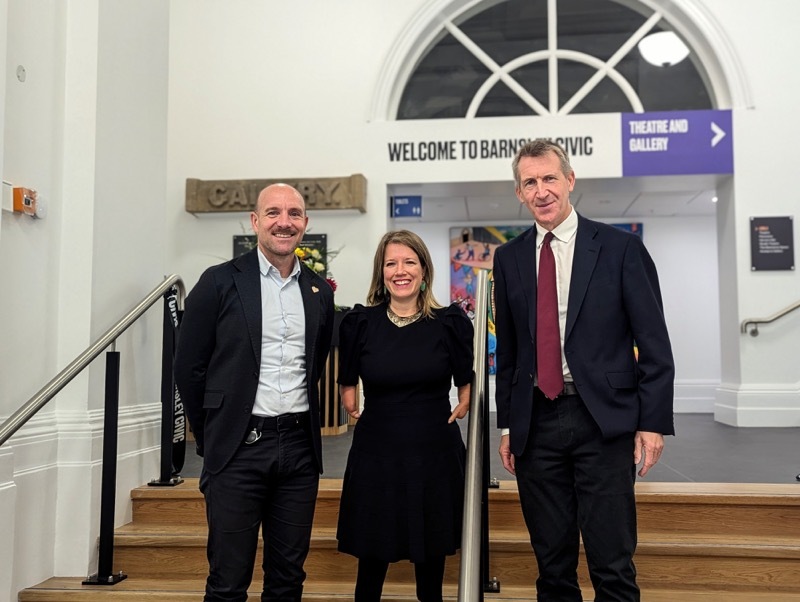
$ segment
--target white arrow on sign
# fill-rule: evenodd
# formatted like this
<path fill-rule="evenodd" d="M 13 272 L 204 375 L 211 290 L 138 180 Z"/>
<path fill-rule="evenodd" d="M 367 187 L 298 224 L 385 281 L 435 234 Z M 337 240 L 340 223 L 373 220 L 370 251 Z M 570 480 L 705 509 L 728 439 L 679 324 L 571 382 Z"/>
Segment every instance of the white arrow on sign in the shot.
<path fill-rule="evenodd" d="M 711 129 L 714 134 L 714 136 L 711 141 L 711 146 L 714 147 L 726 136 L 726 132 L 720 128 L 717 124 L 712 121 L 711 124 Z"/>

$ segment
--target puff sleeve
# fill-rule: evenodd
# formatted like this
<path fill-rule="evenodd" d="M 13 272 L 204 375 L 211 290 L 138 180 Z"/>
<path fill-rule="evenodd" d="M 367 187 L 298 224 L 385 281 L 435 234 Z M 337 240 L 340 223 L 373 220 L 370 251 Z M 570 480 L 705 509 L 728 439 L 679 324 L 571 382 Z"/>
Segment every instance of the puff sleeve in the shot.
<path fill-rule="evenodd" d="M 354 386 L 358 384 L 360 369 L 360 356 L 365 342 L 367 326 L 367 319 L 365 307 L 357 303 L 343 318 L 339 330 L 339 369 L 337 381 L 342 386 Z"/>
<path fill-rule="evenodd" d="M 462 386 L 471 383 L 473 375 L 473 326 L 471 321 L 460 307 L 456 304 L 452 304 L 445 309 L 443 320 L 446 333 L 446 341 L 450 357 L 450 363 L 453 375 L 453 381 L 456 386 Z"/>

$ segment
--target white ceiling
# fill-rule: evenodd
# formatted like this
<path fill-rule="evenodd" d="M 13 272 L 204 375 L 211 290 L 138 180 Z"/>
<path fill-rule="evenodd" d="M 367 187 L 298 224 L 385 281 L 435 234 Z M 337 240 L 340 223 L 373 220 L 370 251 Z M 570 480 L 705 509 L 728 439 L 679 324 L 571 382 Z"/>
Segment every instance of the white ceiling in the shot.
<path fill-rule="evenodd" d="M 689 176 L 654 176 L 633 178 L 577 180 L 570 201 L 583 216 L 594 218 L 628 218 L 714 215 L 716 206 L 712 199 L 716 197 L 717 175 L 693 175 Z M 422 216 L 418 218 L 398 218 L 398 221 L 431 222 L 472 222 L 485 221 L 500 222 L 531 219 L 529 212 L 521 205 L 515 195 L 513 182 L 478 182 L 403 184 L 391 185 L 389 195 L 422 195 Z"/>

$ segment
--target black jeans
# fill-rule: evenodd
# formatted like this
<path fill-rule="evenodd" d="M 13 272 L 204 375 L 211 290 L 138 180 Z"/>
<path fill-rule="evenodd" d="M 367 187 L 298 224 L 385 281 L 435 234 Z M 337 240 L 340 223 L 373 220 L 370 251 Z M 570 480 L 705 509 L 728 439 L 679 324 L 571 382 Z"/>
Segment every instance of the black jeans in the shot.
<path fill-rule="evenodd" d="M 514 460 L 523 512 L 538 564 L 537 594 L 540 602 L 576 602 L 582 599 L 577 577 L 580 537 L 582 536 L 596 602 L 638 602 L 640 598 L 633 558 L 637 540 L 634 488 L 633 434 L 606 440 L 579 396 L 573 395 L 550 400 L 537 392 L 535 396 L 530 438 L 525 452 Z"/>
<path fill-rule="evenodd" d="M 305 576 L 303 565 L 308 553 L 319 478 L 307 425 L 274 421 L 261 431 L 261 437 L 251 445 L 243 443 L 231 461 L 218 475 L 202 472 L 201 489 L 205 496 L 209 534 L 207 551 L 210 569 L 204 601 L 209 602 L 245 601 L 252 578 L 260 529 L 264 540 L 264 581 L 262 601 L 301 601 Z"/>

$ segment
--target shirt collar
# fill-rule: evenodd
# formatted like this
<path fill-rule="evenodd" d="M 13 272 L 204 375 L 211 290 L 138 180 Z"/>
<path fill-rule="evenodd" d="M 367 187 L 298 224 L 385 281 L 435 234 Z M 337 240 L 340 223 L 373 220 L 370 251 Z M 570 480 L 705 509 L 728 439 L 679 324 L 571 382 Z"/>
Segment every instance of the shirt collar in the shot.
<path fill-rule="evenodd" d="M 273 265 L 268 260 L 263 253 L 259 246 L 257 254 L 259 262 L 259 267 L 260 273 L 264 276 L 275 276 L 281 278 L 279 270 Z M 299 260 L 295 255 L 295 260 L 293 269 L 288 278 L 298 278 L 300 271 L 300 265 Z"/>
<path fill-rule="evenodd" d="M 570 213 L 561 224 L 552 230 L 554 238 L 562 242 L 569 242 L 577 231 L 578 225 L 578 217 L 574 207 L 571 207 Z M 535 223 L 538 235 L 538 240 L 537 247 L 542 244 L 544 236 L 548 231 L 537 223 Z"/>

